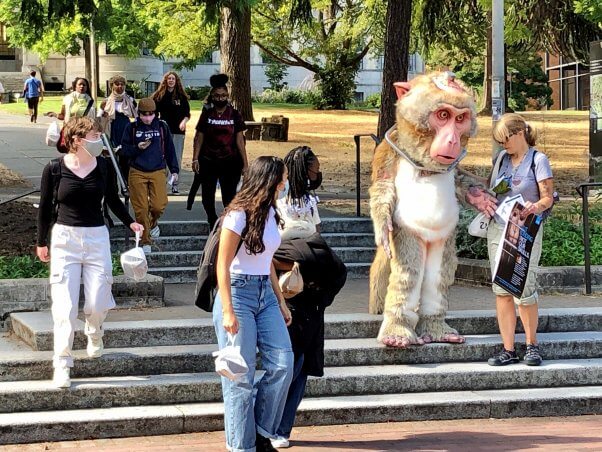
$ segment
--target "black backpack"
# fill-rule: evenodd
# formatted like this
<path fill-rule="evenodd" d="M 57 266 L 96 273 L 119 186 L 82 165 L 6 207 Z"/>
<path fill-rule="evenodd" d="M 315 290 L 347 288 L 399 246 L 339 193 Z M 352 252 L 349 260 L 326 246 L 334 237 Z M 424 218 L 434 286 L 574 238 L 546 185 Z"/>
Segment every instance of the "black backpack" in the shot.
<path fill-rule="evenodd" d="M 197 271 L 197 280 L 195 293 L 196 295 L 195 305 L 200 308 L 208 312 L 212 312 L 217 290 L 217 272 L 216 267 L 223 217 L 219 217 L 208 237 L 201 255 L 199 265 Z M 238 253 L 243 242 L 244 241 L 240 240 L 236 250 L 235 255 Z"/>

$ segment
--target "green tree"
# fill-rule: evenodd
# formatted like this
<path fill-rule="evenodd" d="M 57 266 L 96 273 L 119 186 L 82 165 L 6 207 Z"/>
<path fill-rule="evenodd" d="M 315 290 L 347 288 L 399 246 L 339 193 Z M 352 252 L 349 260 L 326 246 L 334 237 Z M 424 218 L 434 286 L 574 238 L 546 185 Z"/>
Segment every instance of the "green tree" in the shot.
<path fill-rule="evenodd" d="M 554 103 L 551 97 L 552 91 L 548 84 L 548 79 L 543 69 L 543 63 L 542 59 L 536 52 L 526 53 L 522 51 L 514 52 L 509 49 L 508 66 L 508 73 L 511 81 L 509 88 L 508 104 L 512 109 L 522 111 L 526 110 L 528 105 L 538 109 L 551 106 Z"/>
<path fill-rule="evenodd" d="M 376 26 L 374 11 L 383 5 L 377 0 L 313 0 L 311 4 L 314 14 L 308 21 L 299 23 L 290 13 L 287 3 L 276 4 L 269 0 L 262 0 L 254 10 L 253 41 L 272 59 L 286 65 L 303 67 L 314 73 L 321 93 L 321 99 L 317 107 L 322 108 L 344 109 L 352 98 L 355 87 L 355 78 L 363 58 L 368 52 L 373 41 L 371 34 Z"/>
<path fill-rule="evenodd" d="M 8 41 L 14 46 L 22 46 L 37 53 L 43 61 L 52 53 L 77 55 L 83 52 L 86 63 L 85 76 L 91 79 L 91 53 L 89 36 L 92 24 L 95 30 L 96 43 L 104 42 L 114 51 L 133 57 L 139 55 L 141 46 L 153 47 L 155 42 L 144 22 L 138 20 L 131 15 L 132 7 L 132 0 L 1 0 L 0 5 L 0 21 L 7 25 Z"/>
<path fill-rule="evenodd" d="M 276 61 L 269 61 L 266 65 L 265 70 L 265 74 L 271 89 L 277 91 L 281 91 L 286 84 L 282 82 L 288 73 L 286 65 Z"/>

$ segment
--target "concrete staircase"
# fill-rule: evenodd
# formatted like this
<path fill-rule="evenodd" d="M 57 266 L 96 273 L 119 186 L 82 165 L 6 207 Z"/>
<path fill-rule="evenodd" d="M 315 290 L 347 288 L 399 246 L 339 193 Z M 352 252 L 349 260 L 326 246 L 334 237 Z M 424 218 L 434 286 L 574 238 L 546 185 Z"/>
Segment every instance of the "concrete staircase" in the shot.
<path fill-rule="evenodd" d="M 161 236 L 154 241 L 152 254 L 148 255 L 149 273 L 163 277 L 166 283 L 196 282 L 196 270 L 209 230 L 208 223 L 196 221 L 160 221 Z M 323 218 L 321 230 L 323 237 L 347 266 L 349 278 L 367 277 L 369 271 L 369 267 L 373 259 L 375 246 L 372 230 L 372 221 L 368 218 Z M 117 226 L 111 230 L 113 251 L 124 250 L 124 231 L 123 226 Z"/>
<path fill-rule="evenodd" d="M 379 316 L 360 314 L 326 315 L 325 377 L 309 379 L 306 398 L 299 409 L 297 425 L 319 425 L 416 420 L 594 414 L 602 414 L 602 308 L 541 310 L 539 341 L 545 360 L 541 367 L 529 367 L 521 364 L 498 368 L 488 366 L 485 361 L 500 348 L 494 313 L 490 311 L 461 311 L 448 313 L 448 322 L 468 337 L 463 345 L 433 344 L 402 350 L 389 349 L 376 342 L 375 337 L 381 320 Z M 172 307 L 168 320 L 149 320 L 143 312 L 137 320 L 105 323 L 105 355 L 98 359 L 86 358 L 82 324 L 75 337 L 76 361 L 72 372 L 73 386 L 67 390 L 53 389 L 48 380 L 52 373 L 52 323 L 49 312 L 11 314 L 13 332 L 33 349 L 2 353 L 0 363 L 0 444 L 46 441 L 167 434 L 217 430 L 223 428 L 220 381 L 213 371 L 212 352 L 217 349 L 211 319 L 194 317 L 175 319 Z M 517 351 L 524 353 L 524 337 L 518 335 Z"/>

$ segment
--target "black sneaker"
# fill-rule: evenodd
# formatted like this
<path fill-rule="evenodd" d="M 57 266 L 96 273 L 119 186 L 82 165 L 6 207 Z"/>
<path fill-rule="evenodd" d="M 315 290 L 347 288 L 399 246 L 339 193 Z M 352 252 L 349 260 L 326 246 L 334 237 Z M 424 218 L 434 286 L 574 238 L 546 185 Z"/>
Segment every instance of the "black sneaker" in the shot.
<path fill-rule="evenodd" d="M 515 363 L 519 363 L 519 359 L 515 351 L 509 351 L 504 349 L 502 352 L 492 357 L 488 360 L 488 364 L 492 366 L 502 366 Z"/>
<path fill-rule="evenodd" d="M 258 433 L 256 433 L 256 451 L 259 452 L 277 452 L 277 449 L 273 447 L 269 438 L 264 437 Z"/>
<path fill-rule="evenodd" d="M 542 361 L 542 357 L 539 350 L 539 346 L 535 345 L 528 344 L 524 358 L 525 365 L 533 366 L 537 366 L 541 365 Z"/>

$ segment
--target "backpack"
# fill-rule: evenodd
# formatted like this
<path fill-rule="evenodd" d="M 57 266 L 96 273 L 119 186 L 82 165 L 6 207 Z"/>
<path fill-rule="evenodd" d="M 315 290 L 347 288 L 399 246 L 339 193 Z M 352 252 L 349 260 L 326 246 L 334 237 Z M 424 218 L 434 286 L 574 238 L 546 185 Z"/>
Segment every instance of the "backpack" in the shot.
<path fill-rule="evenodd" d="M 53 207 L 53 216 L 51 222 L 53 225 L 56 221 L 58 216 L 58 193 L 60 182 L 62 175 L 61 163 L 64 157 L 59 157 L 51 160 L 50 163 L 50 172 L 52 177 L 53 189 L 53 199 L 52 203 Z M 105 186 L 108 182 L 108 168 L 107 163 L 104 158 L 97 159 L 97 164 L 100 171 L 101 177 Z M 104 217 L 107 218 L 106 212 L 104 212 Z M 104 210 L 104 201 L 102 204 Z"/>
<path fill-rule="evenodd" d="M 199 265 L 197 271 L 197 280 L 195 292 L 196 296 L 195 305 L 207 312 L 212 312 L 217 288 L 217 272 L 216 267 L 223 217 L 219 217 L 208 237 L 201 255 Z M 241 238 L 238 244 L 235 254 L 237 254 L 241 247 L 243 242 Z"/>

